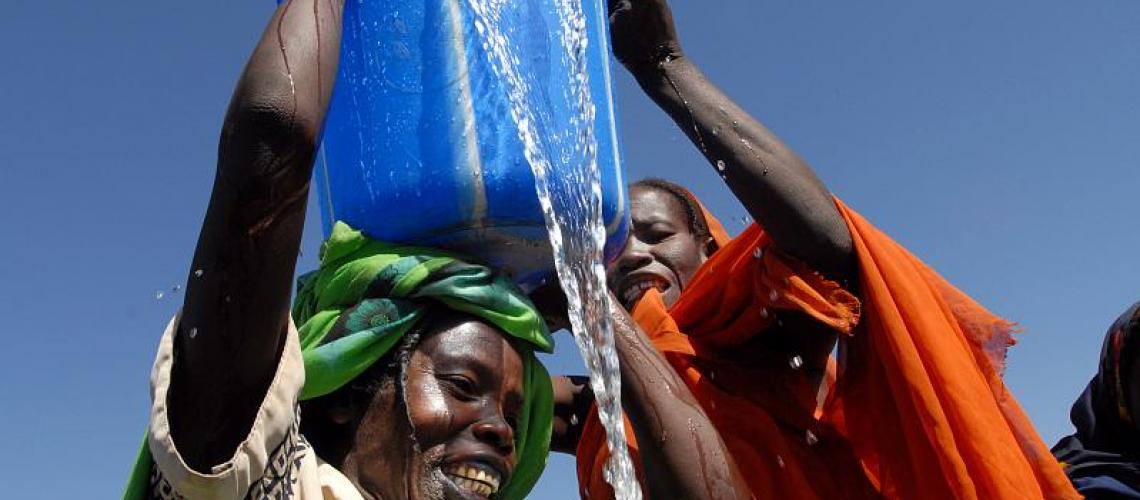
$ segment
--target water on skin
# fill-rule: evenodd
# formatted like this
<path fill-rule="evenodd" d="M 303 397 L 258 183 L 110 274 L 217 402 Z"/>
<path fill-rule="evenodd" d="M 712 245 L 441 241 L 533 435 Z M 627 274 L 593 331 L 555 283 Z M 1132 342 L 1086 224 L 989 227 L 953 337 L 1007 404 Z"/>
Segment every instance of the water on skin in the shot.
<path fill-rule="evenodd" d="M 686 110 L 692 124 L 692 128 L 697 139 L 699 150 L 706 155 L 708 154 L 708 149 L 699 125 L 695 117 L 695 115 L 688 101 L 684 96 L 668 71 L 664 71 L 663 74 L 676 95 L 680 98 L 683 105 Z M 672 60 L 671 56 L 660 64 L 661 69 L 665 69 L 665 64 Z"/>
<path fill-rule="evenodd" d="M 404 410 L 412 436 L 412 443 L 415 449 L 422 453 L 418 439 L 419 433 L 411 414 L 411 409 L 414 405 L 425 409 L 430 413 L 441 419 L 447 419 L 449 429 L 454 416 L 448 406 L 444 391 L 434 373 L 428 373 L 426 377 L 426 383 L 415 395 L 416 399 L 415 403 L 410 402 L 411 397 L 406 389 L 400 391 Z M 430 480 L 427 486 L 429 491 L 442 491 L 444 482 L 452 481 L 443 473 L 442 464 L 438 464 L 430 473 Z M 405 474 L 403 485 L 408 498 L 416 498 L 412 493 L 412 485 Z M 417 466 L 409 454 L 405 467 L 409 470 Z M 402 387 L 407 387 L 407 373 L 402 373 Z"/>
<path fill-rule="evenodd" d="M 621 411 L 620 374 L 614 341 L 602 254 L 606 236 L 602 215 L 600 175 L 596 161 L 596 142 L 593 132 L 595 110 L 590 96 L 586 57 L 586 22 L 579 0 L 553 0 L 559 14 L 561 43 L 569 68 L 570 98 L 577 111 L 570 124 L 573 134 L 574 160 L 564 161 L 567 157 L 549 153 L 553 148 L 544 141 L 548 136 L 540 133 L 541 124 L 531 105 L 533 91 L 521 73 L 517 52 L 500 28 L 500 14 L 504 6 L 503 0 L 465 0 L 473 15 L 475 27 L 496 74 L 507 84 L 510 112 L 524 148 L 524 155 L 535 177 L 535 186 L 548 231 L 558 277 L 568 300 L 570 321 L 580 352 L 589 371 L 601 421 L 606 430 L 611 457 L 605 468 L 604 478 L 614 487 L 616 499 L 640 500 L 641 494 L 627 448 Z M 556 167 L 559 175 L 549 175 Z M 552 165 L 551 157 L 560 163 Z"/>
<path fill-rule="evenodd" d="M 276 34 L 281 55 L 287 77 L 289 82 L 292 101 L 292 111 L 290 114 L 290 132 L 295 125 L 296 112 L 298 107 L 295 82 L 286 48 L 285 38 L 283 34 L 283 24 L 292 4 L 290 1 L 282 10 L 276 24 Z"/>

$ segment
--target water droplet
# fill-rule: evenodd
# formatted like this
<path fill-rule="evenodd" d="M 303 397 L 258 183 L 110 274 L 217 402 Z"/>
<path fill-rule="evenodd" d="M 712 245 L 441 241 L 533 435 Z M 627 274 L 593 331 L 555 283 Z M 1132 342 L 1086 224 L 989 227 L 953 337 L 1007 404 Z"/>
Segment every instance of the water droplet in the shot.
<path fill-rule="evenodd" d="M 717 160 L 716 165 L 717 170 L 722 173 L 725 171 L 726 167 L 726 163 L 722 160 Z"/>
<path fill-rule="evenodd" d="M 577 414 L 572 414 L 570 417 L 569 421 L 572 426 L 574 426 L 578 424 L 578 418 Z"/>
<path fill-rule="evenodd" d="M 200 269 L 198 269 L 194 271 L 194 276 L 197 278 L 202 278 L 204 274 L 204 270 Z"/>
<path fill-rule="evenodd" d="M 789 364 L 792 369 L 796 369 L 796 370 L 800 369 L 803 365 L 803 358 L 799 355 L 795 355 L 789 360 Z"/>
<path fill-rule="evenodd" d="M 754 251 L 752 256 L 756 259 L 761 259 L 763 256 L 763 249 L 759 247 L 757 247 Z"/>
<path fill-rule="evenodd" d="M 181 285 L 173 285 L 171 288 L 172 292 L 174 293 L 178 293 L 181 289 Z"/>
<path fill-rule="evenodd" d="M 780 468 L 784 468 L 785 466 L 784 460 L 783 460 L 782 456 L 778 455 L 776 456 L 777 462 Z"/>
<path fill-rule="evenodd" d="M 165 295 L 163 291 L 157 291 L 155 294 L 155 299 L 157 300 L 161 300 L 163 299 Z"/>
<path fill-rule="evenodd" d="M 775 302 L 779 300 L 779 294 L 775 289 L 771 290 L 770 289 L 769 298 L 771 302 Z"/>
<path fill-rule="evenodd" d="M 189 337 L 192 339 L 196 337 L 198 333 L 198 329 L 196 327 L 189 329 Z"/>
<path fill-rule="evenodd" d="M 716 372 L 712 370 L 709 371 L 709 376 L 710 380 L 715 380 Z"/>
<path fill-rule="evenodd" d="M 811 430 L 807 430 L 805 437 L 806 441 L 809 446 L 813 446 L 818 443 L 818 439 Z"/>
<path fill-rule="evenodd" d="M 767 308 L 762 306 L 761 310 L 761 314 L 762 318 L 768 318 L 770 314 Z"/>

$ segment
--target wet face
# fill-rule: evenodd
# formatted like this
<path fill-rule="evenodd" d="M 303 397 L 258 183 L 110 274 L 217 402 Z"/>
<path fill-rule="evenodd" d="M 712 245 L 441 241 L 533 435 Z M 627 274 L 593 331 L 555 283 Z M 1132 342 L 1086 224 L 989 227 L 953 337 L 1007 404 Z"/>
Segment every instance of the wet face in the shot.
<path fill-rule="evenodd" d="M 345 461 L 346 475 L 354 475 L 358 487 L 373 498 L 387 498 L 480 500 L 490 498 L 507 482 L 516 464 L 514 435 L 523 404 L 523 363 L 521 357 L 498 330 L 482 322 L 466 317 L 458 317 L 437 323 L 438 327 L 424 336 L 411 355 L 407 368 L 406 406 L 394 397 L 398 391 L 379 391 L 357 430 L 354 447 Z"/>
<path fill-rule="evenodd" d="M 651 287 L 660 291 L 666 306 L 672 306 L 697 270 L 707 260 L 709 238 L 700 238 L 691 231 L 689 219 L 682 202 L 670 193 L 656 188 L 636 186 L 630 192 L 632 225 L 629 236 L 620 254 L 607 270 L 609 287 L 628 310 Z"/>

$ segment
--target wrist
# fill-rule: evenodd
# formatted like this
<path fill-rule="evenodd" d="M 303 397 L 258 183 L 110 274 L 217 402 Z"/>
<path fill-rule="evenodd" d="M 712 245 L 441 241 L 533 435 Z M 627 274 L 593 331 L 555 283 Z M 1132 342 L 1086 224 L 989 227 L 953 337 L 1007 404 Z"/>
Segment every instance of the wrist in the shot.
<path fill-rule="evenodd" d="M 651 48 L 643 46 L 632 50 L 615 47 L 615 51 L 623 65 L 635 78 L 652 77 L 661 72 L 661 66 L 683 58 L 685 54 L 677 41 L 666 38 L 654 44 Z"/>
<path fill-rule="evenodd" d="M 689 58 L 679 51 L 667 54 L 652 64 L 646 64 L 636 67 L 626 66 L 639 85 L 648 96 L 655 100 L 665 97 L 673 96 L 675 92 L 673 86 L 693 64 Z"/>

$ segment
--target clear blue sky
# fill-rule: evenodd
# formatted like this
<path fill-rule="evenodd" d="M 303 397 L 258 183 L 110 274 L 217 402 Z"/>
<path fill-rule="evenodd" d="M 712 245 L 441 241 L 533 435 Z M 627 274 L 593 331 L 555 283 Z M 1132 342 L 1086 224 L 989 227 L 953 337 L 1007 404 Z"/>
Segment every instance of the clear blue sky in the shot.
<path fill-rule="evenodd" d="M 1068 431 L 1067 410 L 1094 370 L 1101 337 L 1110 321 L 1140 294 L 1140 226 L 1136 222 L 1140 165 L 1140 2 L 1133 0 L 1068 1 L 842 2 L 743 0 L 674 0 L 675 12 L 687 50 L 709 75 L 806 158 L 837 194 L 991 309 L 1020 322 L 1026 331 L 1010 356 L 1007 382 L 1050 444 Z M 147 417 L 149 368 L 160 331 L 182 299 L 172 288 L 184 282 L 212 180 L 218 131 L 233 82 L 272 8 L 272 0 L 147 1 L 7 0 L 0 19 L 0 140 L 0 229 L 0 314 L 5 355 L 0 367 L 0 480 L 9 498 L 115 498 L 120 491 Z M 745 213 L 684 138 L 621 72 L 617 85 L 627 168 L 633 178 L 653 174 L 689 184 L 727 222 Z M 571 460 L 556 456 L 533 498 L 577 498 Z M 565 336 L 553 370 L 581 372 Z M 300 269 L 312 269 L 318 241 L 314 216 Z"/>

